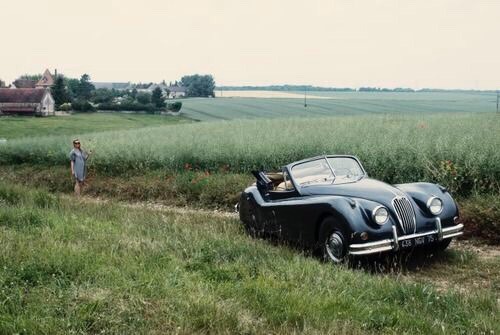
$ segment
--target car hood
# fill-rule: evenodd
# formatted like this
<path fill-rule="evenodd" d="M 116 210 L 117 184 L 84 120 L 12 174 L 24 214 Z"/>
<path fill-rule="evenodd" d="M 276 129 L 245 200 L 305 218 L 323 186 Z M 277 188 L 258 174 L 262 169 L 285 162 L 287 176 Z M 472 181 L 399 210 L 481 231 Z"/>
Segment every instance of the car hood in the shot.
<path fill-rule="evenodd" d="M 393 198 L 397 196 L 405 196 L 405 193 L 399 189 L 393 186 L 377 180 L 368 178 L 364 178 L 356 182 L 342 184 L 324 185 L 312 185 L 301 188 L 300 193 L 303 195 L 332 195 L 359 198 L 375 201 L 381 203 L 390 204 Z"/>

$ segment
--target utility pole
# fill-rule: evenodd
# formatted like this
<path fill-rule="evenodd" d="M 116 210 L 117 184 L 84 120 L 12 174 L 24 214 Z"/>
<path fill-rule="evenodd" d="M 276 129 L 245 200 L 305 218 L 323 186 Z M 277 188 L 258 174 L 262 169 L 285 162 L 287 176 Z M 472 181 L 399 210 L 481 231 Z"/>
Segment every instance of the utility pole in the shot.
<path fill-rule="evenodd" d="M 305 86 L 304 89 L 304 108 L 307 108 L 307 86 Z"/>
<path fill-rule="evenodd" d="M 496 112 L 499 113 L 499 105 L 500 95 L 500 91 L 497 90 L 497 94 L 496 107 Z"/>

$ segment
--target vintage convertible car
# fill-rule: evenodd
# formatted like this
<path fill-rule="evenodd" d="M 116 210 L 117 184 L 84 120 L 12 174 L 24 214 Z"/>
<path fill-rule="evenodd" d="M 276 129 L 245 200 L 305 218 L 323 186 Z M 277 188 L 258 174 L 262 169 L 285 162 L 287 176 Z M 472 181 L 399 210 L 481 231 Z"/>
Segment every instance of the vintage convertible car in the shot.
<path fill-rule="evenodd" d="M 453 238 L 463 233 L 463 224 L 459 223 L 458 207 L 446 188 L 439 185 L 428 183 L 414 183 L 391 185 L 369 178 L 357 157 L 344 155 L 331 155 L 311 158 L 289 164 L 278 173 L 252 172 L 257 179 L 255 184 L 244 190 L 237 206 L 241 220 L 247 230 L 253 234 L 263 233 L 277 235 L 281 238 L 316 248 L 322 252 L 323 257 L 334 262 L 341 262 L 349 255 L 363 255 L 423 247 L 445 250 Z"/>

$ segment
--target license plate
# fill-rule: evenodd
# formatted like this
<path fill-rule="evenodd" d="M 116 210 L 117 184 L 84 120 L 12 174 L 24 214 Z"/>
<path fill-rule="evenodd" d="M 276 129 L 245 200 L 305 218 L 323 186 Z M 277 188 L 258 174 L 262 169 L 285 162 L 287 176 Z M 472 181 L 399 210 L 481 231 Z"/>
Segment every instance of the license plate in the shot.
<path fill-rule="evenodd" d="M 400 244 L 402 248 L 409 248 L 424 245 L 435 242 L 437 238 L 433 235 L 426 235 L 428 236 L 423 236 L 410 239 L 400 240 Z"/>

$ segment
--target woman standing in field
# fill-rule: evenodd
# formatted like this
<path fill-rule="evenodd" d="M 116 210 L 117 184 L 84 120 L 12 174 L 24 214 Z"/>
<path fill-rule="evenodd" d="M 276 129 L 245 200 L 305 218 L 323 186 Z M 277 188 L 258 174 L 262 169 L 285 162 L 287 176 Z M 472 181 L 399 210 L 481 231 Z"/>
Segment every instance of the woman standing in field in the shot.
<path fill-rule="evenodd" d="M 73 142 L 73 148 L 69 155 L 71 163 L 71 169 L 72 177 L 75 178 L 75 182 L 74 191 L 76 196 L 80 196 L 82 189 L 84 185 L 86 174 L 86 161 L 90 155 L 81 148 L 81 142 L 76 138 Z"/>

